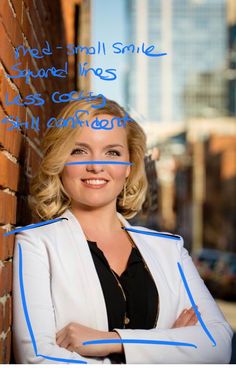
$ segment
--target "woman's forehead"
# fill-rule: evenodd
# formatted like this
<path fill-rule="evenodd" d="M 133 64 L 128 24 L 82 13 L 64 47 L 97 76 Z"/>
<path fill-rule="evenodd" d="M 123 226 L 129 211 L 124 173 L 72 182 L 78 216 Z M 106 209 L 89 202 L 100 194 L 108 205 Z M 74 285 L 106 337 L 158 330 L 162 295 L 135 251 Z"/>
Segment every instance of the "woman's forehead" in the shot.
<path fill-rule="evenodd" d="M 116 144 L 114 143 L 121 144 L 126 144 L 127 142 L 127 130 L 123 127 L 115 125 L 114 125 L 112 129 L 108 130 L 104 129 L 95 129 L 90 126 L 84 126 L 80 129 L 78 131 L 76 135 L 76 142 L 81 142 L 81 141 L 89 143 L 93 143 Z M 100 120 L 104 118 L 112 118 L 112 116 L 106 115 L 100 115 L 99 118 Z"/>

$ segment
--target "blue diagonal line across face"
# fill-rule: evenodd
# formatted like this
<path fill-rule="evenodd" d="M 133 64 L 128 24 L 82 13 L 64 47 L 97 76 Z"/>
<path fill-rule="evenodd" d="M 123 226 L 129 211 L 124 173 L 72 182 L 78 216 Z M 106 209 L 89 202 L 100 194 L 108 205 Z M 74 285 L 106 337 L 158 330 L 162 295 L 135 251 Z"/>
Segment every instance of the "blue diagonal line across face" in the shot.
<path fill-rule="evenodd" d="M 74 162 L 69 162 L 65 163 L 65 166 L 74 165 L 92 164 L 109 164 L 124 165 L 128 165 L 130 166 L 135 165 L 131 162 L 121 161 L 76 161 Z"/>

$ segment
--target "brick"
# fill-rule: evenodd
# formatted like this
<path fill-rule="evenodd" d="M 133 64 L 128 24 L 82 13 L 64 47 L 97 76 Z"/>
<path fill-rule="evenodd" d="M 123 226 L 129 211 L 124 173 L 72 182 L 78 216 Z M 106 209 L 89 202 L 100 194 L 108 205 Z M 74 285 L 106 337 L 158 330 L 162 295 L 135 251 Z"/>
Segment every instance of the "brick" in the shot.
<path fill-rule="evenodd" d="M 11 350 L 11 341 L 12 333 L 13 332 L 9 331 L 5 340 L 6 340 L 5 349 L 5 360 L 7 364 L 10 360 Z"/>
<path fill-rule="evenodd" d="M 0 168 L 1 166 L 0 175 L 0 186 L 4 187 L 5 188 L 9 188 L 12 190 L 17 191 L 19 176 L 19 165 L 11 161 L 1 152 L 0 153 Z"/>
<path fill-rule="evenodd" d="M 6 232 L 4 229 L 0 228 L 0 260 L 5 260 L 13 256 L 14 240 L 14 234 L 9 235 L 5 236 L 4 235 Z"/>
<path fill-rule="evenodd" d="M 10 67 L 16 63 L 14 51 L 14 49 L 9 40 L 4 27 L 2 23 L 0 21 L 0 27 L 1 41 L 0 54 L 0 58 L 2 61 L 8 72 L 9 74 L 10 72 Z"/>
<path fill-rule="evenodd" d="M 38 45 L 38 41 L 35 37 L 35 33 L 36 35 L 40 33 L 40 27 L 37 28 L 35 24 L 33 22 L 34 27 L 34 31 L 33 32 L 31 24 L 30 20 L 31 20 L 29 9 L 26 9 L 24 5 L 22 8 L 22 29 L 24 34 L 28 41 L 31 48 L 34 48 L 40 46 Z"/>
<path fill-rule="evenodd" d="M 22 136 L 19 130 L 15 129 L 11 131 L 12 130 L 8 130 L 13 125 L 10 123 L 2 123 L 2 120 L 7 116 L 4 112 L 0 104 L 0 143 L 3 147 L 4 148 L 17 158 L 19 154 L 20 150 L 21 140 L 22 142 Z"/>
<path fill-rule="evenodd" d="M 3 108 L 9 116 L 12 116 L 15 120 L 18 116 L 19 122 L 23 122 L 28 121 L 30 126 L 31 120 L 27 114 L 27 109 L 30 109 L 30 107 L 26 108 L 27 107 L 14 104 L 7 105 L 5 97 L 8 92 L 8 100 L 12 102 L 17 93 L 14 89 L 13 89 L 5 75 L 1 69 L 0 71 L 0 78 L 1 82 L 0 93 L 0 100 L 2 100 L 2 104 Z M 33 139 L 37 137 L 39 133 L 31 129 L 27 129 L 23 124 L 20 129 L 28 136 Z M 42 116 L 42 110 L 36 106 L 32 106 L 31 109 L 36 117 L 38 113 Z M 31 90 L 28 85 L 24 84 L 24 87 L 22 87 L 23 95 L 31 94 Z M 14 128 L 10 122 L 8 128 L 12 127 L 12 129 L 7 132 L 12 133 L 13 131 L 20 132 L 19 128 Z M 17 149 L 19 149 L 19 142 L 15 142 L 18 143 Z M 23 81 L 18 83 L 23 85 Z M 19 141 L 21 139 L 18 137 Z"/>
<path fill-rule="evenodd" d="M 22 24 L 21 24 L 23 32 L 29 43 L 30 47 L 36 47 L 37 45 L 35 40 L 34 37 L 32 29 L 27 12 L 23 3 L 22 12 Z"/>
<path fill-rule="evenodd" d="M 10 327 L 12 323 L 12 300 L 10 296 L 9 298 L 7 298 L 5 305 L 4 321 L 3 328 L 4 326 L 4 331 L 7 332 L 7 331 Z"/>
<path fill-rule="evenodd" d="M 0 338 L 0 362 L 1 364 L 5 364 L 9 363 L 10 359 L 11 345 L 11 331 L 9 331 L 7 335 L 4 339 L 2 338 Z"/>
<path fill-rule="evenodd" d="M 11 0 L 11 2 L 15 12 L 20 25 L 21 25 L 22 19 L 22 6 L 23 0 Z"/>
<path fill-rule="evenodd" d="M 4 330 L 4 304 L 2 303 L 0 303 L 0 335 Z"/>
<path fill-rule="evenodd" d="M 12 103 L 15 97 L 19 94 L 16 88 L 14 88 L 14 83 L 12 84 L 9 79 L 6 75 L 3 70 L 0 69 L 0 99 L 2 103 L 3 108 L 7 113 L 8 114 L 15 117 L 16 115 L 16 110 L 17 110 L 23 107 L 14 103 Z M 18 88 L 22 93 L 23 97 L 31 93 L 31 89 L 30 89 L 29 85 L 24 83 L 24 79 L 20 78 L 15 80 L 16 81 L 16 85 Z M 6 95 L 8 95 L 8 102 L 7 104 Z M 24 105 L 23 108 L 25 108 Z"/>
<path fill-rule="evenodd" d="M 2 266 L 1 264 L 0 267 L 0 297 L 1 297 L 10 293 L 12 289 L 12 262 L 10 261 L 4 261 Z"/>
<path fill-rule="evenodd" d="M 6 99 L 6 94 L 8 94 L 9 100 L 13 100 L 14 96 L 16 93 L 15 91 L 9 83 L 7 79 L 8 79 L 4 73 L 4 71 L 0 69 L 0 98 L 2 105 L 4 109 L 9 115 L 13 115 L 15 106 L 13 105 L 11 105 L 7 106 Z"/>
<path fill-rule="evenodd" d="M 28 142 L 25 142 L 25 160 L 27 164 L 27 174 L 30 176 L 34 176 L 38 170 L 41 160 L 41 159 L 38 154 L 34 149 Z"/>
<path fill-rule="evenodd" d="M 4 302 L 0 302 L 0 335 L 1 333 L 2 332 L 7 332 L 11 325 L 12 321 L 12 303 L 10 295 Z"/>
<path fill-rule="evenodd" d="M 31 127 L 32 118 L 28 111 L 26 118 L 26 121 L 28 121 L 28 129 L 26 129 L 26 127 L 23 128 L 24 134 L 31 140 L 35 143 L 39 137 L 39 131 L 36 130 L 32 128 Z"/>
<path fill-rule="evenodd" d="M 5 339 L 3 341 L 3 338 L 0 338 L 0 364 L 3 364 L 4 362 L 5 357 L 4 359 L 4 353 Z"/>
<path fill-rule="evenodd" d="M 50 26 L 49 18 L 49 14 L 48 3 L 47 1 L 43 1 L 43 0 L 39 2 L 36 0 L 34 0 L 34 7 L 37 6 L 38 13 L 40 14 L 41 18 L 42 25 L 44 26 L 44 30 L 45 32 L 48 31 L 48 26 Z"/>
<path fill-rule="evenodd" d="M 5 27 L 6 33 L 8 34 L 9 38 L 15 47 L 18 45 L 22 44 L 23 42 L 22 32 L 20 28 L 20 25 L 10 5 L 9 0 L 1 0 L 0 3 L 0 15 L 2 16 L 2 20 Z"/>
<path fill-rule="evenodd" d="M 41 47 L 43 46 L 46 38 L 44 25 L 42 22 L 41 17 L 42 19 L 42 15 L 41 13 L 39 17 L 39 14 L 36 8 L 33 0 L 29 0 L 31 1 L 25 1 L 28 14 L 28 17 L 33 25 L 34 25 L 34 28 L 36 35 L 38 43 Z"/>
<path fill-rule="evenodd" d="M 9 223 L 11 224 L 15 224 L 16 218 L 16 209 L 17 201 L 16 197 L 10 194 L 4 192 L 0 190 L 0 204 L 1 202 L 0 211 L 0 224 L 5 224 Z"/>

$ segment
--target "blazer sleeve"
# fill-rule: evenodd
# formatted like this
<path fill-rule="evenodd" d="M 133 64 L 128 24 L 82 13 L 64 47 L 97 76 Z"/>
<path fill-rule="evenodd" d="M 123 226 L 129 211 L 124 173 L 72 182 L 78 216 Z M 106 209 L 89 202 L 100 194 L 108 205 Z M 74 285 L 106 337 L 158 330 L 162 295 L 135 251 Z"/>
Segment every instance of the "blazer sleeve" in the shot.
<path fill-rule="evenodd" d="M 50 280 L 52 276 L 50 273 L 50 263 L 46 248 L 43 241 L 34 235 L 33 236 L 30 230 L 20 233 L 16 236 L 13 263 L 13 345 L 14 355 L 16 363 L 27 364 L 37 364 L 77 363 L 84 362 L 97 364 L 110 363 L 109 358 L 88 358 L 60 347 L 56 343 L 56 330 L 55 317 L 50 288 Z"/>
<path fill-rule="evenodd" d="M 168 345 L 123 343 L 127 363 L 186 363 L 190 364 L 203 363 L 229 363 L 231 356 L 231 343 L 233 332 L 214 300 L 197 271 L 188 252 L 183 246 L 183 239 L 177 242 L 180 257 L 176 261 L 176 266 L 178 271 L 177 263 L 180 263 L 192 295 L 207 329 L 208 329 L 216 342 L 215 347 L 205 332 L 199 321 L 195 326 L 191 326 L 179 328 L 172 328 L 161 329 L 157 328 L 148 330 L 130 329 L 115 329 L 122 339 L 139 339 L 158 340 L 172 342 L 184 342 L 194 344 L 197 348 L 186 346 Z M 187 293 L 179 272 L 177 275 L 181 279 L 179 299 L 179 303 L 181 311 L 190 305 Z"/>

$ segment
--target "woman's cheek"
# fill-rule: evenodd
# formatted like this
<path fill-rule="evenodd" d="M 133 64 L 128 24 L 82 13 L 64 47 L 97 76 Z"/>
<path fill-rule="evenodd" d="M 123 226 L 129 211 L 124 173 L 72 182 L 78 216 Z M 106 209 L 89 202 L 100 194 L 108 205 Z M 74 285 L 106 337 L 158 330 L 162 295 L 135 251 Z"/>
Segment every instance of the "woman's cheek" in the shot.
<path fill-rule="evenodd" d="M 71 171 L 70 169 L 69 176 L 74 179 L 75 178 L 82 178 L 82 172 L 81 167 L 80 165 L 77 165 L 70 167 Z"/>
<path fill-rule="evenodd" d="M 112 176 L 116 179 L 121 180 L 125 180 L 126 174 L 126 169 L 123 167 L 119 167 L 119 165 L 114 165 L 113 170 L 113 174 Z"/>
<path fill-rule="evenodd" d="M 79 165 L 73 165 L 66 167 L 64 170 L 63 177 L 66 179 L 72 179 L 77 178 L 81 176 L 81 167 L 80 169 Z"/>

